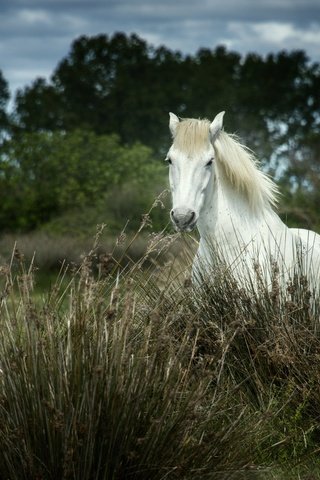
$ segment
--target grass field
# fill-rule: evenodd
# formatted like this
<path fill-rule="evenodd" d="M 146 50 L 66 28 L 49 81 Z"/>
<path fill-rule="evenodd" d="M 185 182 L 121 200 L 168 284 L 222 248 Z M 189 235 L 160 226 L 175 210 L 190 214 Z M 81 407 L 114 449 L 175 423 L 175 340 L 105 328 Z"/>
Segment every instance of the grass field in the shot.
<path fill-rule="evenodd" d="M 38 286 L 42 273 L 17 250 L 1 268 L 0 373 L 0 478 L 7 479 L 235 479 L 320 479 L 319 451 L 320 447 L 320 365 L 319 310 L 304 278 L 296 276 L 282 293 L 275 277 L 272 288 L 249 294 L 238 287 L 228 275 L 220 276 L 209 286 L 198 291 L 190 286 L 188 262 L 177 263 L 176 237 L 150 236 L 143 256 L 138 260 L 113 260 L 111 255 L 101 256 L 98 239 L 79 265 L 61 266 L 61 271 L 39 290 Z"/>

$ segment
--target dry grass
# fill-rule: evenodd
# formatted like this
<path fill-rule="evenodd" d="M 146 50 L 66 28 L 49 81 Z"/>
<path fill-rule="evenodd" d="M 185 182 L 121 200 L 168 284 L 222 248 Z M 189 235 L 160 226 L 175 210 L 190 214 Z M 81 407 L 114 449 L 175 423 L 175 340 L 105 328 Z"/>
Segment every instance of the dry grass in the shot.
<path fill-rule="evenodd" d="M 176 261 L 168 255 L 164 265 L 158 261 L 174 239 L 161 236 L 150 237 L 145 256 L 122 267 L 121 259 L 99 258 L 98 242 L 83 259 L 66 284 L 63 269 L 52 287 L 39 299 L 34 297 L 35 270 L 32 263 L 28 266 L 17 249 L 1 270 L 2 278 L 0 349 L 0 478 L 17 479 L 248 479 L 317 478 L 317 457 L 320 435 L 319 411 L 320 391 L 319 373 L 320 367 L 319 311 L 310 307 L 312 300 L 305 279 L 296 277 L 285 293 L 276 288 L 250 295 L 237 287 L 227 274 L 197 293 L 177 272 Z"/>
<path fill-rule="evenodd" d="M 90 250 L 92 243 L 92 237 L 81 237 L 62 235 L 55 235 L 40 231 L 36 231 L 26 234 L 6 234 L 0 238 L 0 260 L 1 264 L 9 262 L 13 249 L 17 249 L 22 253 L 27 264 L 33 262 L 34 266 L 44 271 L 59 271 L 63 264 L 73 265 L 77 267 L 81 264 L 83 258 L 86 252 Z M 128 235 L 124 234 L 118 240 L 115 245 L 115 238 L 105 232 L 100 240 L 99 247 L 96 251 L 96 255 L 102 257 L 108 255 L 112 252 L 112 256 L 116 259 L 122 258 L 123 263 L 133 260 L 137 260 L 145 254 L 149 240 L 147 235 L 141 235 L 129 249 L 128 246 L 131 242 L 133 234 Z"/>

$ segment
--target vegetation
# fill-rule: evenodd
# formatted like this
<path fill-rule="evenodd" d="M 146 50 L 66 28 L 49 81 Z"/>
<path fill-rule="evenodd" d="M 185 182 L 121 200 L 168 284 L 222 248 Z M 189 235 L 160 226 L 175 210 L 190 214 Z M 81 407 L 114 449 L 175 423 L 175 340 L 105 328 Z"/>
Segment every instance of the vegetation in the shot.
<path fill-rule="evenodd" d="M 277 270 L 271 294 L 261 285 L 259 294 L 248 294 L 237 288 L 227 275 L 217 279 L 206 291 L 196 292 L 190 289 L 187 271 L 180 272 L 175 260 L 164 265 L 157 260 L 176 238 L 150 237 L 146 256 L 119 271 L 116 261 L 110 270 L 110 257 L 97 264 L 97 243 L 68 281 L 64 268 L 50 290 L 40 297 L 33 295 L 38 276 L 31 265 L 26 265 L 20 252 L 15 249 L 9 265 L 2 267 L 0 386 L 0 478 L 79 479 L 231 479 L 251 478 L 264 479 L 310 479 L 313 471 L 317 473 L 320 426 L 319 415 L 319 352 L 318 305 L 314 311 L 312 296 L 304 279 L 296 277 L 283 295 L 277 288 Z M 152 258 L 158 269 L 144 267 Z"/>
<path fill-rule="evenodd" d="M 303 51 L 281 52 L 263 57 L 253 54 L 243 57 L 220 46 L 213 50 L 201 49 L 194 55 L 183 55 L 163 47 L 153 48 L 136 35 L 127 36 L 118 32 L 112 36 L 102 35 L 91 37 L 82 36 L 74 41 L 69 52 L 56 67 L 49 81 L 39 78 L 18 92 L 14 100 L 12 114 L 7 113 L 8 85 L 0 74 L 0 127 L 2 134 L 0 148 L 0 228 L 2 232 L 29 232 L 53 221 L 63 229 L 68 229 L 68 219 L 72 218 L 76 210 L 83 211 L 87 230 L 88 218 L 92 217 L 91 230 L 98 220 L 107 223 L 113 234 L 122 228 L 127 219 L 138 219 L 127 227 L 134 230 L 140 222 L 138 213 L 149 208 L 155 195 L 166 186 L 165 169 L 160 164 L 170 141 L 167 124 L 169 110 L 183 116 L 212 118 L 218 111 L 226 110 L 226 130 L 240 135 L 244 142 L 256 152 L 266 168 L 281 181 L 284 194 L 281 212 L 288 223 L 316 229 L 319 225 L 318 207 L 319 203 L 320 99 L 320 65 L 310 63 Z M 160 230 L 166 223 L 161 216 L 154 225 Z M 125 211 L 114 207 L 127 204 Z M 65 217 L 64 225 L 58 218 Z"/>
<path fill-rule="evenodd" d="M 59 63 L 49 81 L 38 79 L 17 93 L 12 113 L 7 112 L 8 86 L 0 71 L 0 255 L 0 478 L 13 480 L 28 479 L 185 479 L 319 479 L 319 372 L 320 366 L 319 299 L 301 275 L 294 276 L 284 292 L 279 287 L 276 265 L 271 290 L 261 284 L 258 292 L 243 292 L 226 273 L 200 291 L 190 288 L 189 266 L 176 260 L 185 247 L 185 238 L 164 234 L 167 217 L 164 194 L 153 200 L 166 186 L 166 172 L 160 161 L 170 142 L 167 125 L 170 110 L 182 116 L 212 116 L 221 110 L 228 110 L 226 129 L 238 133 L 263 161 L 264 167 L 276 176 L 284 193 L 280 212 L 289 225 L 319 228 L 320 65 L 310 63 L 304 52 L 283 52 L 263 58 L 253 54 L 243 57 L 222 47 L 186 56 L 163 47 L 155 49 L 134 34 L 76 38 L 68 55 Z M 108 225 L 88 254 L 88 240 L 96 223 Z M 43 274 L 59 265 L 60 273 L 51 279 L 51 286 L 43 287 Z"/>
<path fill-rule="evenodd" d="M 97 135 L 90 131 L 75 130 L 71 132 L 55 132 L 27 133 L 16 136 L 14 141 L 6 142 L 3 148 L 3 159 L 0 180 L 0 196 L 2 207 L 0 213 L 0 228 L 10 231 L 17 229 L 33 229 L 69 212 L 88 210 L 94 206 L 95 212 L 101 213 L 111 202 L 111 209 L 121 209 L 121 195 L 116 191 L 121 189 L 129 201 L 131 192 L 144 188 L 141 198 L 129 203 L 130 207 L 121 218 L 130 219 L 141 212 L 141 205 L 157 194 L 157 182 L 161 174 L 160 165 L 153 161 L 151 149 L 138 144 L 129 147 L 121 146 L 118 137 L 114 135 Z M 118 231 L 122 226 L 114 214 L 112 227 Z M 155 183 L 150 186 L 150 176 Z"/>

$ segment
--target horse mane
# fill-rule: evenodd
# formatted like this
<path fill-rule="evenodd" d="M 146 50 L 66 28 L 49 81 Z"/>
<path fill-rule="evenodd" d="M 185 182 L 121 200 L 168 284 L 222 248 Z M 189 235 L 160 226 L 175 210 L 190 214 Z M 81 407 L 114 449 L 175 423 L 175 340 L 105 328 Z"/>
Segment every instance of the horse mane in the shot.
<path fill-rule="evenodd" d="M 217 161 L 221 169 L 224 176 L 236 190 L 244 193 L 248 200 L 251 207 L 255 210 L 268 205 L 276 206 L 278 197 L 278 188 L 271 178 L 265 173 L 258 169 L 258 162 L 253 152 L 247 147 L 241 144 L 235 135 L 231 135 L 221 131 L 216 140 L 214 146 L 217 157 Z"/>
<path fill-rule="evenodd" d="M 223 180 L 231 184 L 232 187 L 245 195 L 252 209 L 255 210 L 268 206 L 275 206 L 277 202 L 278 190 L 275 184 L 268 175 L 258 169 L 258 162 L 253 152 L 248 148 L 240 143 L 239 139 L 234 135 L 221 131 L 214 143 L 218 170 L 221 175 Z M 210 141 L 210 123 L 207 119 L 202 120 L 194 119 L 184 119 L 178 124 L 174 137 L 174 146 L 191 156 L 208 145 Z"/>

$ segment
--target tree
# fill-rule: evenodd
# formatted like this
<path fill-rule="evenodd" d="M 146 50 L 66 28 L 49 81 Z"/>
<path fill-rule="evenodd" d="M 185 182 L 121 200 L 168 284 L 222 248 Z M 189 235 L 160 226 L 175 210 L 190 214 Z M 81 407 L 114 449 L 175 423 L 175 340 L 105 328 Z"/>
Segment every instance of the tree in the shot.
<path fill-rule="evenodd" d="M 9 91 L 8 84 L 4 77 L 3 76 L 2 72 L 0 70 L 0 134 L 2 138 L 6 131 L 8 131 L 9 127 L 9 120 L 7 110 L 7 106 L 10 96 Z"/>
<path fill-rule="evenodd" d="M 214 50 L 204 49 L 200 49 L 196 54 L 192 60 L 192 65 L 190 69 L 190 82 L 187 101 L 188 114 L 191 116 L 199 116 L 211 119 L 220 111 L 225 110 L 231 113 L 236 103 L 236 96 L 237 80 L 239 75 L 241 56 L 236 53 L 227 51 L 225 47 L 219 46 Z"/>
<path fill-rule="evenodd" d="M 182 102 L 182 94 L 179 83 L 184 76 L 180 67 L 182 56 L 171 52 L 163 47 L 155 50 L 135 34 L 128 37 L 123 34 L 116 34 L 110 38 L 105 35 L 90 37 L 82 36 L 72 44 L 70 53 L 58 64 L 49 84 L 41 79 L 36 80 L 31 86 L 19 91 L 16 100 L 16 126 L 25 131 L 51 131 L 61 129 L 69 131 L 78 128 L 88 128 L 99 134 L 117 133 L 125 143 L 132 143 L 138 140 L 147 145 L 159 148 L 167 134 L 167 110 L 178 107 L 177 103 Z"/>
<path fill-rule="evenodd" d="M 14 138 L 7 142 L 0 163 L 0 200 L 2 207 L 0 211 L 0 230 L 30 230 L 68 211 L 95 205 L 105 199 L 107 194 L 129 182 L 138 189 L 145 191 L 151 177 L 156 183 L 161 177 L 162 168 L 152 158 L 152 151 L 139 143 L 129 148 L 121 146 L 116 135 L 97 135 L 91 131 L 77 130 L 69 133 L 55 132 L 28 133 Z"/>
<path fill-rule="evenodd" d="M 308 186 L 308 195 L 314 195 L 314 202 L 319 200 L 316 179 L 319 168 L 320 104 L 320 68 L 317 63 L 311 63 L 303 51 L 281 52 L 263 57 L 256 54 L 250 54 L 243 57 L 220 46 L 213 50 L 201 49 L 194 55 L 183 55 L 163 47 L 155 49 L 136 35 L 126 36 L 120 32 L 112 36 L 100 35 L 92 37 L 82 36 L 74 41 L 68 54 L 58 65 L 48 83 L 38 78 L 31 86 L 19 92 L 16 99 L 16 132 L 71 132 L 77 128 L 93 130 L 97 135 L 118 134 L 123 145 L 132 145 L 137 141 L 149 146 L 160 156 L 164 154 L 170 143 L 168 128 L 168 112 L 173 111 L 183 117 L 205 117 L 212 119 L 220 110 L 226 110 L 226 130 L 238 134 L 248 146 L 254 150 L 267 168 L 273 170 L 290 185 L 290 191 L 297 190 L 299 185 Z"/>
<path fill-rule="evenodd" d="M 16 132 L 37 132 L 46 131 L 50 132 L 65 128 L 63 118 L 65 114 L 61 96 L 54 85 L 49 85 L 45 79 L 38 78 L 31 85 L 26 87 L 22 90 L 18 90 L 15 100 L 15 121 L 12 128 Z"/>

